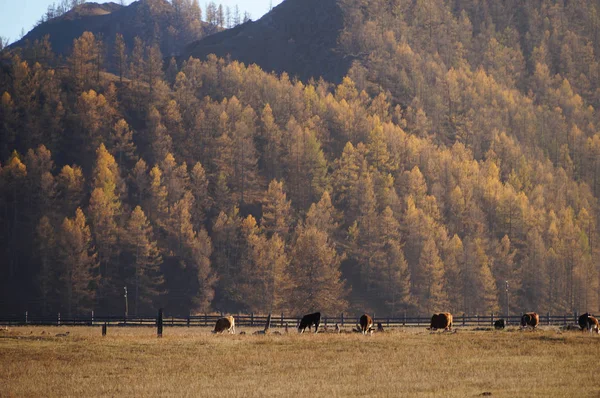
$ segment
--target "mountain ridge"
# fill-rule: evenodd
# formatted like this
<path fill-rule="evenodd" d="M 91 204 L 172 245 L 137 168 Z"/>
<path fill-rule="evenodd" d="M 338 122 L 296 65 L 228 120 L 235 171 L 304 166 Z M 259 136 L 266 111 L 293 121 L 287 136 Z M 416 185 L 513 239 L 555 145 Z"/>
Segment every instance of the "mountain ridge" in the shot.
<path fill-rule="evenodd" d="M 285 72 L 292 77 L 296 76 L 303 80 L 322 78 L 332 82 L 340 82 L 350 67 L 350 61 L 337 51 L 338 37 L 343 28 L 343 18 L 342 11 L 337 1 L 333 0 L 320 1 L 316 0 L 301 1 L 297 0 L 286 0 L 273 9 L 257 21 L 251 21 L 231 29 L 208 36 L 188 45 L 180 58 L 186 59 L 190 56 L 204 60 L 210 53 L 224 58 L 229 56 L 233 59 L 248 64 L 257 64 L 267 71 L 280 74 Z"/>
<path fill-rule="evenodd" d="M 187 27 L 178 26 L 178 18 L 181 18 L 171 3 L 165 0 L 138 0 L 127 6 L 122 6 L 113 2 L 107 3 L 85 3 L 77 6 L 59 17 L 53 18 L 36 26 L 21 39 L 7 47 L 10 49 L 23 48 L 37 40 L 42 40 L 47 34 L 53 50 L 56 54 L 65 56 L 70 53 L 74 39 L 78 38 L 86 31 L 102 36 L 107 49 L 111 52 L 117 32 L 122 34 L 128 48 L 133 48 L 134 37 L 138 36 L 148 43 L 158 40 L 163 56 L 173 56 L 180 52 L 185 45 L 204 35 L 213 33 L 219 29 L 215 26 L 202 22 L 191 31 Z M 173 29 L 178 30 L 172 34 Z"/>

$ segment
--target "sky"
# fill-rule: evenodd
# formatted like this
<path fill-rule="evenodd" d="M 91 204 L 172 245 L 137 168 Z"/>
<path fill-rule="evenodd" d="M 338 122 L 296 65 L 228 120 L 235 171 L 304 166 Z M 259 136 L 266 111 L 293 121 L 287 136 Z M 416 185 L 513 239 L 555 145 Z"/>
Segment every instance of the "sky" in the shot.
<path fill-rule="evenodd" d="M 35 23 L 46 11 L 49 5 L 60 2 L 56 0 L 0 0 L 0 36 L 9 39 L 12 43 L 20 38 L 22 29 L 26 33 L 32 29 Z M 271 3 L 274 7 L 283 0 L 214 0 L 215 3 L 233 7 L 237 4 L 242 12 L 247 11 L 250 13 L 253 20 L 257 20 L 268 11 Z M 198 0 L 203 10 L 207 0 Z M 103 3 L 107 1 L 96 0 L 96 2 Z M 132 3 L 132 1 L 125 1 L 126 5 Z M 113 0 L 115 3 L 119 0 Z"/>

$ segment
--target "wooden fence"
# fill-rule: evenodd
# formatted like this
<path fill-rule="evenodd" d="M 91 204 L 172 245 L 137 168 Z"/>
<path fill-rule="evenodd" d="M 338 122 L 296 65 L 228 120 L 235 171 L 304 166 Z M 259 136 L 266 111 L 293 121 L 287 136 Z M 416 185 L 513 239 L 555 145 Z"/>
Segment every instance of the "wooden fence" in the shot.
<path fill-rule="evenodd" d="M 64 317 L 59 314 L 51 316 L 39 316 L 26 313 L 22 315 L 6 316 L 0 316 L 0 326 L 24 326 L 29 325 L 52 326 L 98 326 L 103 325 L 127 327 L 157 326 L 157 316 L 96 316 L 92 313 L 87 316 Z M 507 317 L 498 314 L 484 315 L 461 315 L 454 315 L 453 327 L 492 327 L 496 320 L 503 319 L 510 325 L 515 326 L 520 324 L 521 314 Z M 164 326 L 177 327 L 213 327 L 217 319 L 224 315 L 208 314 L 183 317 L 164 314 L 163 319 Z M 431 317 L 417 316 L 385 317 L 373 315 L 375 325 L 380 322 L 384 327 L 428 327 Z M 540 326 L 549 325 L 560 326 L 577 323 L 578 313 L 558 315 L 540 314 Z M 321 326 L 333 327 L 336 323 L 341 327 L 352 327 L 356 325 L 359 317 L 342 314 L 336 316 L 322 316 L 321 321 Z M 268 315 L 237 315 L 233 314 L 235 319 L 236 327 L 265 327 Z M 281 315 L 272 315 L 270 326 L 275 328 L 287 326 L 294 329 L 301 318 Z"/>

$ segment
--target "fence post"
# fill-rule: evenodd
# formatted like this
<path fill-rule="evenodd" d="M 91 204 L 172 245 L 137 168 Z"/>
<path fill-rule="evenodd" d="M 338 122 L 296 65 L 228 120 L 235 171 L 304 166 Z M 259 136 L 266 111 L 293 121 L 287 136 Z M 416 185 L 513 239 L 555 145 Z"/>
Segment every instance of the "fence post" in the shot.
<path fill-rule="evenodd" d="M 187 326 L 189 329 L 190 325 L 190 315 L 188 315 L 187 320 Z"/>
<path fill-rule="evenodd" d="M 208 326 L 208 316 L 205 312 L 204 314 L 204 325 L 205 327 Z"/>
<path fill-rule="evenodd" d="M 106 336 L 107 332 L 107 323 L 105 322 L 102 326 L 102 336 Z"/>
<path fill-rule="evenodd" d="M 344 324 L 344 314 L 342 311 L 341 316 L 341 325 L 343 328 Z"/>
<path fill-rule="evenodd" d="M 251 316 L 251 325 L 249 326 L 253 327 L 254 325 L 254 314 L 252 311 Z"/>
<path fill-rule="evenodd" d="M 282 311 L 281 316 L 280 327 L 283 327 L 284 325 L 284 314 Z"/>
<path fill-rule="evenodd" d="M 92 309 L 91 314 L 91 326 L 93 326 L 94 320 L 94 312 Z"/>
<path fill-rule="evenodd" d="M 59 311 L 57 321 L 57 326 L 60 326 L 61 320 L 61 316 Z"/>
<path fill-rule="evenodd" d="M 28 322 L 28 311 L 26 311 L 25 314 L 25 323 L 27 326 Z"/>
<path fill-rule="evenodd" d="M 492 311 L 491 318 L 491 326 L 494 326 L 494 314 Z"/>
<path fill-rule="evenodd" d="M 406 326 L 406 311 L 404 311 L 403 318 L 403 326 Z"/>
<path fill-rule="evenodd" d="M 162 338 L 163 330 L 163 308 L 159 309 L 159 310 L 157 322 L 157 336 L 158 338 Z"/>
<path fill-rule="evenodd" d="M 563 325 L 567 326 L 565 325 L 567 325 L 567 321 L 565 313 L 563 316 Z"/>
<path fill-rule="evenodd" d="M 547 324 L 549 327 L 550 323 L 550 312 L 547 312 Z"/>
<path fill-rule="evenodd" d="M 467 314 L 463 313 L 462 316 L 462 325 L 464 328 L 465 324 L 465 315 Z"/>

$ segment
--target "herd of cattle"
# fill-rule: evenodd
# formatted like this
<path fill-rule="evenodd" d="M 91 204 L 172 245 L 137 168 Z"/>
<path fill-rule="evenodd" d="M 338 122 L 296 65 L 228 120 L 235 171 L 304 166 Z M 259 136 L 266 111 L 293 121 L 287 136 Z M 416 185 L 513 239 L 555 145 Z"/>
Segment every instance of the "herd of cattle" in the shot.
<path fill-rule="evenodd" d="M 452 330 L 453 318 L 452 314 L 448 312 L 445 312 L 432 315 L 429 330 L 443 330 L 448 331 Z M 308 328 L 310 332 L 314 325 L 314 333 L 317 333 L 320 324 L 321 316 L 320 312 L 304 315 L 300 321 L 297 328 L 299 333 L 303 333 Z M 599 320 L 588 312 L 579 317 L 578 324 L 582 331 L 586 331 L 600 333 Z M 213 333 L 222 333 L 226 332 L 235 334 L 235 321 L 233 316 L 229 316 L 217 320 Z M 365 314 L 360 317 L 356 331 L 366 335 L 373 333 L 374 329 L 372 316 Z M 530 328 L 535 329 L 539 324 L 539 315 L 534 312 L 527 312 L 521 318 L 521 328 Z M 505 326 L 504 318 L 496 321 L 494 325 L 496 329 L 503 329 Z M 384 331 L 380 322 L 377 328 L 378 331 Z M 336 331 L 340 331 L 339 327 L 336 323 Z"/>

